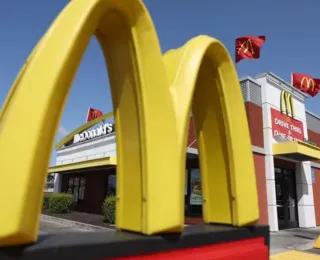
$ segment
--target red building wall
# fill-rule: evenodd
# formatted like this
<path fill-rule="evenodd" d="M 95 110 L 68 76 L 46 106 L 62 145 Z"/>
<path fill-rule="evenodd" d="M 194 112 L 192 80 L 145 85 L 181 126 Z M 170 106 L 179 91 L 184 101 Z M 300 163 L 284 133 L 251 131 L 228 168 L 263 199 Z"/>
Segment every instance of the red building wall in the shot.
<path fill-rule="evenodd" d="M 252 145 L 264 148 L 263 127 L 263 120 L 262 107 L 250 102 L 245 102 L 245 107 L 247 116 L 251 140 Z M 189 128 L 188 141 L 187 140 L 188 147 L 193 148 L 198 148 L 196 140 L 196 134 L 194 124 L 193 117 L 190 118 Z"/>
<path fill-rule="evenodd" d="M 317 133 L 309 129 L 308 130 L 308 140 L 313 142 L 318 146 L 320 147 L 320 134 Z"/>
<path fill-rule="evenodd" d="M 314 170 L 315 183 L 313 183 L 313 192 L 315 209 L 316 221 L 316 225 L 319 226 L 320 226 L 320 169 L 316 168 Z M 315 143 L 318 146 L 320 146 L 320 134 L 317 133 L 309 129 L 308 130 L 308 140 Z M 315 163 L 320 163 L 320 161 L 315 161 Z"/>
<path fill-rule="evenodd" d="M 246 113 L 247 115 L 251 140 L 252 145 L 260 147 L 264 147 L 263 128 L 263 118 L 262 107 L 250 102 L 245 102 Z"/>
<path fill-rule="evenodd" d="M 260 215 L 259 224 L 268 224 L 268 215 L 267 196 L 266 183 L 265 162 L 265 156 L 260 154 L 254 153 L 253 154 L 255 167 L 256 179 L 258 194 L 258 198 Z"/>
<path fill-rule="evenodd" d="M 320 134 L 317 133 L 309 129 L 308 130 L 308 140 L 316 144 L 316 146 L 320 147 Z M 320 163 L 319 159 L 318 161 L 315 161 L 315 163 Z"/>
<path fill-rule="evenodd" d="M 295 162 L 287 161 L 277 158 L 274 158 L 274 167 L 277 168 L 277 167 L 280 168 L 292 169 L 295 170 L 296 168 L 296 164 Z"/>
<path fill-rule="evenodd" d="M 194 123 L 193 117 L 191 116 L 189 124 L 189 130 L 187 143 L 187 147 L 198 149 L 196 138 L 196 133 Z"/>

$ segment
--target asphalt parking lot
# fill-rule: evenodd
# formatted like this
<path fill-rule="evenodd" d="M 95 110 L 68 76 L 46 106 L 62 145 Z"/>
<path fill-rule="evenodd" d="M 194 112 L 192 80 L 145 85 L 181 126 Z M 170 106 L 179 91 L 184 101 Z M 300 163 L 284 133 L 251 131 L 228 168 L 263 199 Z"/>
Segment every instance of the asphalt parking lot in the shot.
<path fill-rule="evenodd" d="M 270 233 L 270 251 L 271 259 L 291 259 L 289 260 L 301 259 L 302 255 L 293 255 L 295 254 L 310 253 L 317 254 L 315 255 L 309 255 L 313 260 L 315 256 L 320 260 L 320 254 L 319 250 L 312 249 L 314 243 L 320 234 L 320 227 L 315 228 L 305 229 L 298 229 L 284 230 L 274 233 Z M 90 232 L 97 231 L 94 226 L 85 224 L 83 225 L 80 223 L 67 220 L 60 220 L 57 218 L 52 218 L 42 215 L 40 219 L 40 228 L 39 235 L 75 232 Z M 104 227 L 103 231 L 114 231 L 114 229 L 105 229 Z M 310 259 L 306 258 L 303 254 L 303 259 Z"/>
<path fill-rule="evenodd" d="M 39 234 L 43 235 L 44 234 L 53 234 L 71 232 L 89 232 L 90 230 L 83 228 L 75 226 L 67 225 L 67 224 L 49 220 L 41 218 L 40 221 L 40 223 Z"/>

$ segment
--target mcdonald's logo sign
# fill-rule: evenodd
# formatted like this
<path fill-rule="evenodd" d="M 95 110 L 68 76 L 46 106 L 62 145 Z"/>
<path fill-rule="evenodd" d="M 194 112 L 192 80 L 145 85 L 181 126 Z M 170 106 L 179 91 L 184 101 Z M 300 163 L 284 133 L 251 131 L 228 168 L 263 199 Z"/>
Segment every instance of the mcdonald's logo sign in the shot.
<path fill-rule="evenodd" d="M 162 56 L 157 34 L 149 14 L 141 0 L 73 0 L 68 3 L 35 48 L 14 83 L 0 115 L 0 170 L 1 174 L 0 189 L 0 245 L 21 244 L 36 241 L 43 196 L 43 188 L 54 140 L 73 79 L 91 36 L 95 34 L 104 54 L 109 73 L 115 123 L 117 127 L 117 186 L 116 228 L 150 235 L 166 232 L 182 232 L 184 225 L 184 201 L 186 148 L 189 117 L 192 107 L 199 147 L 203 202 L 203 215 L 205 223 L 220 223 L 242 226 L 251 224 L 258 220 L 259 214 L 255 173 L 246 113 L 236 71 L 228 52 L 221 42 L 209 36 L 199 36 L 190 40 L 182 47 L 168 52 Z M 28 126 L 21 136 L 20 125 Z M 169 130 L 164 132 L 158 125 L 166 125 Z M 39 111 L 35 116 L 33 111 Z"/>
<path fill-rule="evenodd" d="M 281 97 L 280 104 L 281 112 L 287 114 L 288 116 L 295 117 L 295 108 L 293 100 L 292 95 L 284 91 L 281 92 Z"/>
<path fill-rule="evenodd" d="M 244 53 L 245 53 L 249 51 L 253 56 L 254 54 L 254 50 L 253 48 L 251 39 L 247 39 L 249 40 L 244 41 L 240 46 L 238 50 L 238 53 L 239 55 L 242 49 Z"/>
<path fill-rule="evenodd" d="M 300 89 L 303 90 L 308 91 L 311 87 L 311 92 L 314 92 L 315 84 L 315 83 L 314 79 L 306 77 L 303 77 L 300 84 Z M 306 88 L 304 87 L 304 83 L 306 83 Z"/>

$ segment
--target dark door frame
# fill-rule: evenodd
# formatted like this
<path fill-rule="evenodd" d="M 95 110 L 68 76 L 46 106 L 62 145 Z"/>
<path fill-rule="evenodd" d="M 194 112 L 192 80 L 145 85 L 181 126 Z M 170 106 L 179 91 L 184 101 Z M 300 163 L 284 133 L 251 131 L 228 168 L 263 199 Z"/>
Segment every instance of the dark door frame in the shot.
<path fill-rule="evenodd" d="M 295 170 L 291 169 L 288 169 L 280 167 L 275 167 L 275 169 L 280 169 L 280 173 L 275 171 L 275 177 L 276 193 L 281 192 L 282 198 L 278 201 L 278 194 L 276 194 L 277 204 L 278 226 L 279 230 L 285 229 L 296 228 L 299 226 L 298 213 L 297 190 L 295 174 Z M 289 203 L 289 183 L 288 181 L 289 177 L 292 181 L 293 187 L 293 195 L 294 205 L 290 206 Z M 290 209 L 294 208 L 292 213 L 295 215 L 295 221 L 290 221 Z M 283 219 L 280 219 L 281 215 L 283 216 Z M 277 189 L 280 188 L 280 190 Z"/>

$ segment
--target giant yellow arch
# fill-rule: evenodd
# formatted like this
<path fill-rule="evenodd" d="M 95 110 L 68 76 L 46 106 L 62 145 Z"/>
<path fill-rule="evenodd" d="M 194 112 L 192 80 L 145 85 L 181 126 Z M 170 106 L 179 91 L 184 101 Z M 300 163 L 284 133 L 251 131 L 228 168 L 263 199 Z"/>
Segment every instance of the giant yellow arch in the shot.
<path fill-rule="evenodd" d="M 235 70 L 231 60 L 221 43 L 209 37 L 198 37 L 189 42 L 180 50 L 167 54 L 163 62 L 156 33 L 151 19 L 141 0 L 73 0 L 66 6 L 37 46 L 27 65 L 12 88 L 0 116 L 0 170 L 1 174 L 0 189 L 0 245 L 28 243 L 36 240 L 41 207 L 43 187 L 54 139 L 73 78 L 89 40 L 93 33 L 97 36 L 108 66 L 117 132 L 117 203 L 116 228 L 150 234 L 183 230 L 183 209 L 185 148 L 187 131 L 187 114 L 190 109 L 194 92 L 194 111 L 197 131 L 200 142 L 200 158 L 204 188 L 205 222 L 216 222 L 237 225 L 245 225 L 258 219 L 255 181 L 248 129 L 244 108 Z M 219 193 L 224 200 L 218 200 L 213 197 Z M 238 141 L 236 132 L 243 135 Z M 247 198 L 246 209 L 241 207 Z M 22 134 L 20 126 L 27 126 Z"/>
<path fill-rule="evenodd" d="M 249 131 L 248 131 L 246 114 L 243 103 L 242 95 L 234 65 L 225 47 L 217 40 L 207 36 L 199 36 L 191 40 L 179 49 L 170 51 L 163 56 L 171 85 L 171 92 L 175 109 L 179 144 L 179 158 L 183 158 L 180 168 L 185 167 L 185 148 L 187 143 L 188 123 L 191 106 L 194 118 L 200 154 L 200 162 L 203 198 L 203 214 L 205 222 L 212 223 L 232 224 L 237 226 L 246 225 L 258 219 L 259 215 L 255 176 Z"/>
<path fill-rule="evenodd" d="M 41 194 L 54 138 L 72 80 L 90 38 L 95 33 L 101 45 L 108 65 L 117 131 L 117 141 L 119 185 L 118 222 L 120 228 L 149 233 L 166 230 L 169 226 L 173 229 L 181 229 L 177 215 L 178 210 L 171 215 L 166 213 L 167 219 L 162 222 L 157 221 L 157 217 L 166 209 L 165 204 L 176 190 L 174 186 L 179 177 L 170 176 L 172 164 L 164 165 L 159 158 L 172 158 L 177 155 L 160 148 L 162 141 L 153 136 L 159 129 L 159 125 L 174 124 L 174 114 L 170 96 L 165 86 L 168 86 L 157 36 L 148 13 L 141 2 L 134 0 L 124 1 L 102 0 L 77 0 L 70 2 L 57 18 L 48 31 L 46 39 L 39 44 L 21 79 L 17 84 L 2 116 L 0 142 L 0 154 L 4 160 L 0 167 L 0 172 L 11 174 L 0 183 L 1 204 L 6 209 L 0 216 L 0 238 L 2 242 L 34 240 L 38 226 L 38 217 L 41 207 Z M 156 181 L 160 184 L 157 189 L 142 190 L 142 177 L 148 182 Z M 176 131 L 167 131 L 163 136 L 169 143 L 176 144 Z M 163 185 L 171 177 L 172 183 L 166 183 L 166 188 L 169 193 L 166 198 L 161 195 Z M 15 186 L 13 196 L 15 203 L 5 199 Z M 154 104 L 161 104 L 163 116 Z M 179 204 L 178 198 L 171 198 L 172 203 Z M 29 126 L 21 134 L 21 125 Z M 157 203 L 164 204 L 157 209 L 153 209 Z M 121 215 L 130 215 L 130 219 L 119 217 Z M 142 159 L 148 155 L 148 161 Z M 24 203 L 28 197 L 28 204 Z"/>

